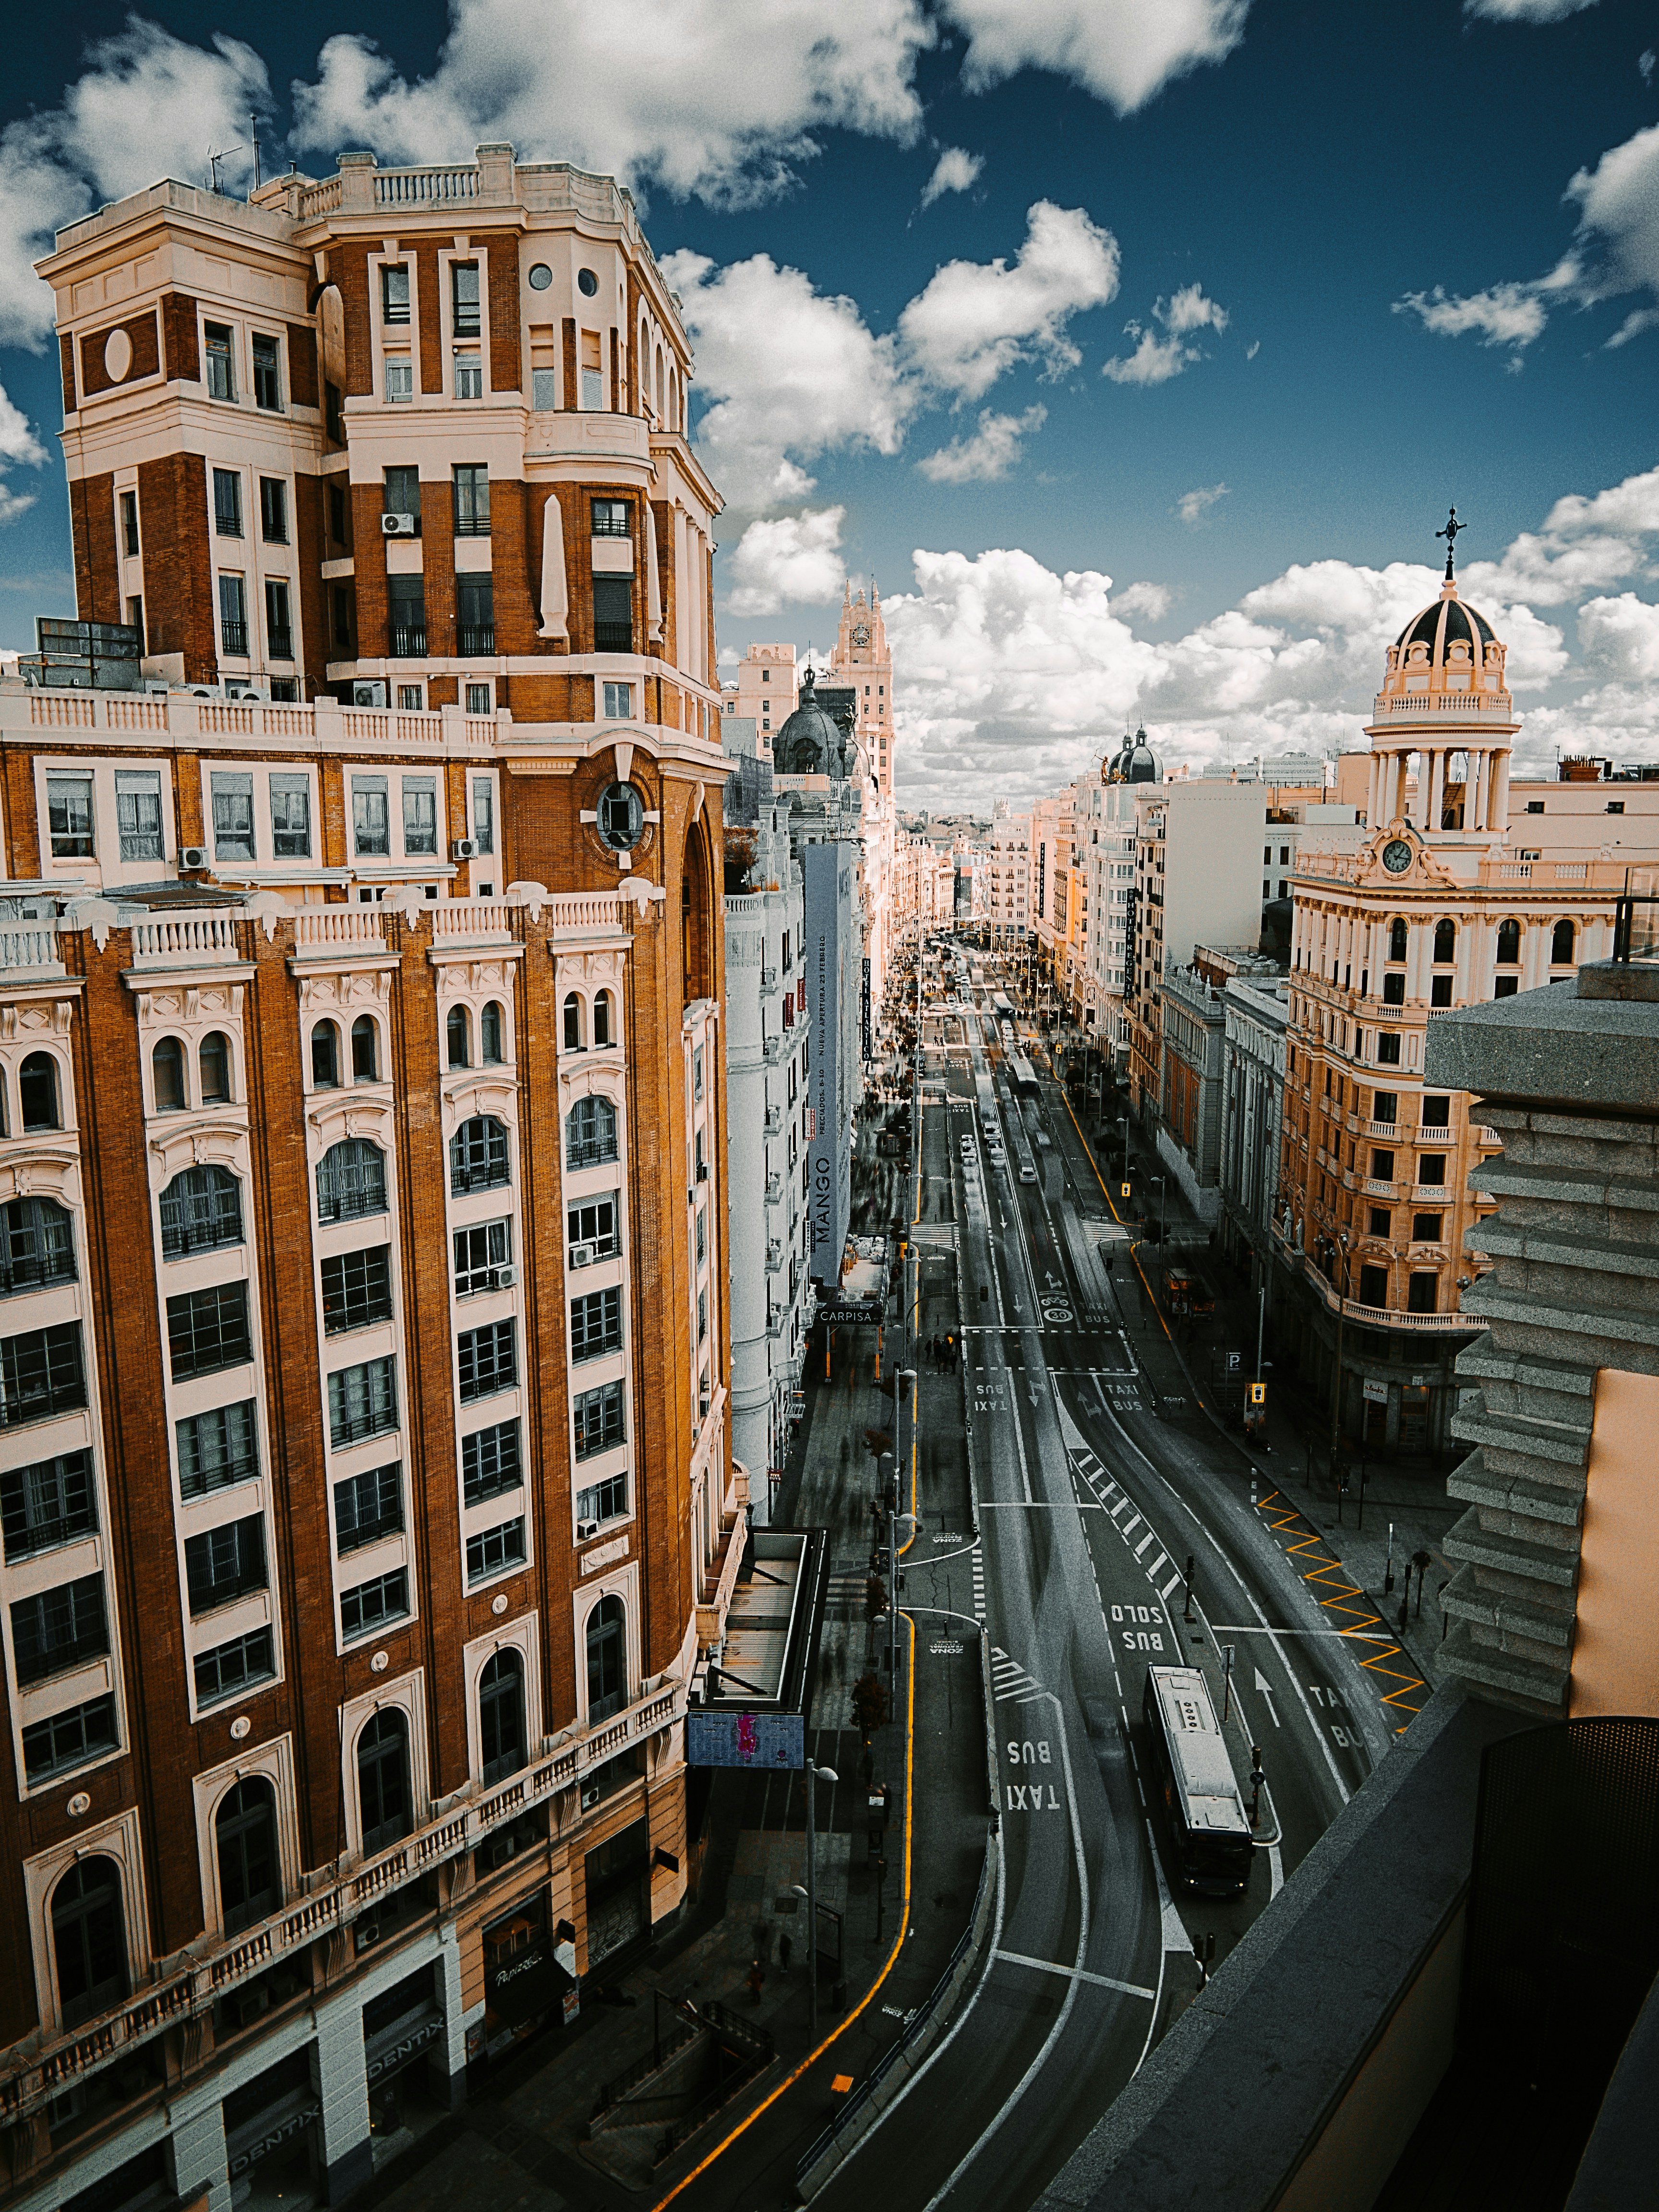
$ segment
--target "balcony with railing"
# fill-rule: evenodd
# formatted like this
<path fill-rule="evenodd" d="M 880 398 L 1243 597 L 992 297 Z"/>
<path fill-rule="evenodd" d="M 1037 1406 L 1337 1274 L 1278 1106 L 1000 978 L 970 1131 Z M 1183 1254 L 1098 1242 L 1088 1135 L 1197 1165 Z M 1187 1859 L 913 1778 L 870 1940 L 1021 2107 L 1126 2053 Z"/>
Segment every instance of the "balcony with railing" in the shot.
<path fill-rule="evenodd" d="M 131 934 L 135 969 L 216 965 L 237 963 L 241 957 L 236 939 L 234 916 L 228 909 L 178 910 L 134 924 Z"/>
<path fill-rule="evenodd" d="M 428 652 L 426 625 L 422 623 L 419 624 L 401 624 L 391 626 L 388 635 L 388 657 L 404 659 L 425 658 Z"/>
<path fill-rule="evenodd" d="M 268 657 L 272 659 L 291 662 L 295 658 L 293 647 L 293 633 L 290 628 L 271 628 L 268 634 Z"/>
<path fill-rule="evenodd" d="M 462 658 L 493 656 L 496 651 L 495 625 L 491 623 L 459 624 L 457 629 L 458 653 Z"/>
<path fill-rule="evenodd" d="M 246 621 L 226 618 L 221 621 L 221 650 L 228 657 L 246 659 L 248 649 L 248 627 Z"/>

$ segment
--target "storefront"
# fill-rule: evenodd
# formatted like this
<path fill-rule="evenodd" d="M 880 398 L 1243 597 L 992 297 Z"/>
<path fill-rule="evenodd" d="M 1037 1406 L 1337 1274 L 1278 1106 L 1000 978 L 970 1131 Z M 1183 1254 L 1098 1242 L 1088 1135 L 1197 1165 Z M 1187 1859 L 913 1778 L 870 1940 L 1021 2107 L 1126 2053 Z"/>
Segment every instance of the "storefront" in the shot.
<path fill-rule="evenodd" d="M 307 2197 L 318 2188 L 322 2169 L 320 2132 L 322 2099 L 313 2082 L 312 2046 L 307 2045 L 224 2100 L 222 2108 L 228 2177 L 234 2202 L 295 2200 Z"/>
<path fill-rule="evenodd" d="M 550 1891 L 544 1887 L 518 1900 L 509 1911 L 482 1929 L 484 1972 L 485 2012 L 483 2021 L 468 2032 L 468 2057 L 496 2056 L 544 2023 L 562 2024 L 574 2021 L 579 2008 L 579 1984 L 555 1955 L 557 1934 L 551 1916 Z"/>
<path fill-rule="evenodd" d="M 362 2027 L 371 2134 L 378 2159 L 399 2138 L 412 2139 L 451 2107 L 440 1968 L 428 1964 L 363 2007 Z"/>
<path fill-rule="evenodd" d="M 586 1854 L 586 1972 L 591 1978 L 606 1962 L 614 1963 L 623 1952 L 650 1931 L 650 1849 L 648 1820 L 642 1817 Z"/>

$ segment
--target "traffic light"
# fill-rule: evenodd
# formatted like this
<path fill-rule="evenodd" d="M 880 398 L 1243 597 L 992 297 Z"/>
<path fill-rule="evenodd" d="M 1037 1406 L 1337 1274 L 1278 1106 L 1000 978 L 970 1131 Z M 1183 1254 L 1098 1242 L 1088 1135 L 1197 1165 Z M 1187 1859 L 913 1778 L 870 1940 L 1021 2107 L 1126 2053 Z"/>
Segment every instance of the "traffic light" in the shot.
<path fill-rule="evenodd" d="M 1131 1184 L 1126 1181 L 1120 1184 L 1120 1197 L 1124 1200 L 1128 1200 L 1131 1195 Z"/>
<path fill-rule="evenodd" d="M 1249 1404 L 1254 1407 L 1265 1407 L 1266 1384 L 1260 1382 L 1253 1382 L 1248 1386 Z"/>

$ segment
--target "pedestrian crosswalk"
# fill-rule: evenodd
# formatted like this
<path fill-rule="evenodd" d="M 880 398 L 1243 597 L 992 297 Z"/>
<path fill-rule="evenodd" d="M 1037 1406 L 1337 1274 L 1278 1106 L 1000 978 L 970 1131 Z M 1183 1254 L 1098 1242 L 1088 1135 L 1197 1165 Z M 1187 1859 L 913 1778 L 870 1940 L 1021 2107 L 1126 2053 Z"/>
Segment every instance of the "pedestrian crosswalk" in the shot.
<path fill-rule="evenodd" d="M 975 1618 L 982 1626 L 986 1619 L 986 1599 L 983 1551 L 981 1546 L 976 1544 L 971 1554 L 974 1609 Z"/>
<path fill-rule="evenodd" d="M 1047 1694 L 1040 1682 L 998 1646 L 992 1648 L 992 1670 L 994 1699 L 996 1703 L 1027 1704 Z"/>
<path fill-rule="evenodd" d="M 863 1611 L 866 1601 L 869 1577 L 867 1567 L 838 1569 L 832 1571 L 829 1579 L 827 1602 L 830 1607 L 857 1611 Z"/>
<path fill-rule="evenodd" d="M 1094 1502 L 1103 1507 L 1166 1604 L 1181 1583 L 1180 1571 L 1173 1566 L 1168 1553 L 1158 1546 L 1154 1533 L 1094 1453 L 1085 1444 L 1071 1445 L 1068 1453 L 1073 1468 Z"/>

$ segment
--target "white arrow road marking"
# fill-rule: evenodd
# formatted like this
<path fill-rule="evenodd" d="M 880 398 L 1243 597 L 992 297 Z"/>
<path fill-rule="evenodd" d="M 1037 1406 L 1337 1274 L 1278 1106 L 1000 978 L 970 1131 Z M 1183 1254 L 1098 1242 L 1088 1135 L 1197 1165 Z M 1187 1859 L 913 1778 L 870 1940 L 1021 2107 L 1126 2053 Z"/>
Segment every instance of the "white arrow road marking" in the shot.
<path fill-rule="evenodd" d="M 1263 1698 L 1267 1704 L 1270 1717 L 1276 1729 L 1280 1724 L 1274 1706 L 1272 1688 L 1258 1667 L 1255 1671 L 1255 1686 L 1256 1690 Z"/>

